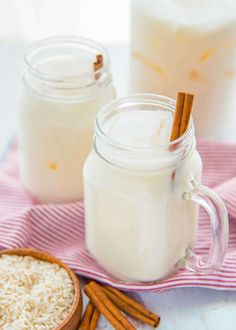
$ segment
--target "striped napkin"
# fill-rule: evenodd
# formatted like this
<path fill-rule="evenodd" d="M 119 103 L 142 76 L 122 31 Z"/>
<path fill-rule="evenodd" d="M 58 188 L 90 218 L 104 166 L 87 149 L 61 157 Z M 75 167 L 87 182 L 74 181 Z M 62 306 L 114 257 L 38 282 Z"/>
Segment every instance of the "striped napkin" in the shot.
<path fill-rule="evenodd" d="M 189 271 L 181 271 L 169 278 L 158 283 L 134 284 L 127 283 L 113 279 L 101 268 L 95 263 L 86 250 L 84 239 L 84 219 L 83 202 L 57 205 L 36 205 L 34 201 L 23 188 L 19 182 L 17 152 L 16 146 L 12 146 L 5 159 L 0 166 L 0 249 L 6 248 L 31 247 L 47 251 L 59 257 L 73 269 L 76 273 L 114 286 L 125 290 L 148 291 L 163 291 L 170 288 L 197 286 L 225 290 L 236 290 L 236 144 L 198 142 L 198 149 L 202 157 L 204 166 L 203 183 L 213 188 L 222 197 L 228 210 L 230 221 L 230 242 L 224 262 L 221 268 L 213 274 L 207 274 L 193 273 Z M 205 254 L 209 245 L 210 229 L 209 222 L 205 214 L 201 212 L 198 240 L 196 247 L 196 252 Z"/>

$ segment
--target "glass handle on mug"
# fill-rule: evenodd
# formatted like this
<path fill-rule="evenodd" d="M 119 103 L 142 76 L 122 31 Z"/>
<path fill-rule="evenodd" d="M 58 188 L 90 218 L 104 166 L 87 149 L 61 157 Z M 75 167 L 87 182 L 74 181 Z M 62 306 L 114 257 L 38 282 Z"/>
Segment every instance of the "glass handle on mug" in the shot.
<path fill-rule="evenodd" d="M 229 228 L 227 211 L 225 206 L 223 202 L 217 194 L 212 190 L 205 186 L 200 184 L 193 180 L 191 182 L 192 186 L 192 190 L 183 194 L 183 199 L 188 200 L 195 202 L 204 208 L 208 215 L 210 219 L 211 229 L 212 235 L 210 249 L 208 255 L 199 255 L 195 253 L 190 249 L 187 259 L 187 263 L 186 268 L 191 270 L 200 272 L 209 273 L 214 271 L 219 268 L 223 261 L 224 257 L 228 244 L 228 240 Z"/>

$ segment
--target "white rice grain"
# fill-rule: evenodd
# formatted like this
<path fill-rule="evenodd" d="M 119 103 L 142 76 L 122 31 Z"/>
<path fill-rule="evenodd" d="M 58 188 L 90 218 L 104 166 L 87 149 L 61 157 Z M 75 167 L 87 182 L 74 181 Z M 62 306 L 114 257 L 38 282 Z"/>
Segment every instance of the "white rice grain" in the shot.
<path fill-rule="evenodd" d="M 52 330 L 65 319 L 69 312 L 73 303 L 74 297 L 74 285 L 67 271 L 62 268 L 58 265 L 38 260 L 32 257 L 11 255 L 2 255 L 0 258 L 0 329 L 5 330 Z"/>

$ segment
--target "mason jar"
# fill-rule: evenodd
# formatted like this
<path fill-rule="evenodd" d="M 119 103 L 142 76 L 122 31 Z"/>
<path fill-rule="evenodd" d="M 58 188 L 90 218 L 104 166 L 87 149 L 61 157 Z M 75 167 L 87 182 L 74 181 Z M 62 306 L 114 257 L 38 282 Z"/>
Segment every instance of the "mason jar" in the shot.
<path fill-rule="evenodd" d="M 193 115 L 197 136 L 213 140 L 236 141 L 236 42 L 236 1 L 208 0 L 132 0 L 132 7 L 131 23 L 130 89 L 131 93 L 160 93 L 174 98 L 176 94 L 176 86 L 180 90 L 187 90 L 192 92 L 196 97 L 195 107 Z"/>
<path fill-rule="evenodd" d="M 75 37 L 58 37 L 40 41 L 30 47 L 25 55 L 24 62 L 23 88 L 19 106 L 18 123 L 18 134 L 21 180 L 28 191 L 40 202 L 52 203 L 71 202 L 83 198 L 82 173 L 83 164 L 92 146 L 93 127 L 95 118 L 99 109 L 115 97 L 111 74 L 109 68 L 109 60 L 107 52 L 102 46 L 92 41 Z M 102 61 L 102 66 L 95 66 L 98 56 Z"/>
<path fill-rule="evenodd" d="M 192 270 L 204 272 L 212 271 L 219 267 L 223 259 L 228 241 L 228 223 L 227 214 L 224 204 L 214 192 L 201 184 L 202 166 L 201 158 L 196 148 L 193 120 L 185 134 L 173 142 L 169 141 L 175 106 L 175 100 L 163 96 L 148 94 L 136 94 L 117 100 L 104 107 L 97 115 L 93 147 L 84 165 L 84 191 L 85 213 L 86 243 L 90 253 L 102 267 L 115 277 L 127 281 L 151 281 L 158 280 L 167 276 L 181 267 L 186 267 Z M 196 240 L 198 224 L 198 209 L 199 205 L 203 206 L 209 215 L 212 229 L 212 237 L 211 248 L 208 256 L 200 256 L 195 254 L 192 249 Z"/>

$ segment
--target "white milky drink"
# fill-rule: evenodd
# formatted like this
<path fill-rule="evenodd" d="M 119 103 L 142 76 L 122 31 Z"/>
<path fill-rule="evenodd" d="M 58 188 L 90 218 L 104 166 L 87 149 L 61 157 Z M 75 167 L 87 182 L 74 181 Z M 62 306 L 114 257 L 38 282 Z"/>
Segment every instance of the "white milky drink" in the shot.
<path fill-rule="evenodd" d="M 160 93 L 174 98 L 177 90 L 188 91 L 195 94 L 196 98 L 194 114 L 194 119 L 197 135 L 205 138 L 230 140 L 236 137 L 236 22 L 236 0 L 134 0 L 132 14 L 131 52 L 130 65 L 130 91 L 135 92 L 141 92 Z"/>
<path fill-rule="evenodd" d="M 194 128 L 191 123 L 189 130 L 180 138 L 176 141 L 169 143 L 173 118 L 174 100 L 159 96 L 140 94 L 115 101 L 103 109 L 98 113 L 95 130 L 94 147 L 87 159 L 84 166 L 84 185 L 86 240 L 87 247 L 92 256 L 112 275 L 123 280 L 134 281 L 152 281 L 165 277 L 185 263 L 191 253 L 190 250 L 196 240 L 198 220 L 198 207 L 199 200 L 194 199 L 200 193 L 200 188 L 194 188 L 201 179 L 202 166 L 201 159 L 195 148 Z M 196 270 L 200 258 L 191 262 Z M 227 226 L 227 214 L 225 216 L 222 227 Z M 223 234 L 225 242 L 227 242 L 226 230 Z M 217 249 L 223 253 L 224 249 Z M 209 262 L 208 267 L 212 267 Z"/>
<path fill-rule="evenodd" d="M 32 47 L 25 57 L 26 65 L 24 76 L 24 84 L 19 107 L 18 126 L 18 136 L 21 171 L 21 179 L 26 188 L 41 202 L 70 202 L 83 198 L 82 173 L 83 164 L 92 146 L 93 127 L 95 118 L 99 109 L 114 98 L 114 90 L 111 83 L 111 76 L 108 70 L 108 59 L 106 53 L 102 47 L 88 40 L 67 37 L 65 38 L 55 38 L 42 41 Z M 104 58 L 104 66 L 95 74 L 93 70 L 93 64 L 96 60 L 96 55 L 100 53 Z"/>
<path fill-rule="evenodd" d="M 201 161 L 196 151 L 192 152 L 187 159 L 179 164 L 178 169 L 175 173 L 176 164 L 170 156 L 170 151 L 165 149 L 166 159 L 155 158 L 151 153 L 149 158 L 145 153 L 145 148 L 158 148 L 162 145 L 167 144 L 170 136 L 172 120 L 172 112 L 141 109 L 129 109 L 125 111 L 120 110 L 110 118 L 108 113 L 102 128 L 108 139 L 118 144 L 117 149 L 103 143 L 97 137 L 95 150 L 91 152 L 86 162 L 84 170 L 85 205 L 86 217 L 86 236 L 88 249 L 101 265 L 114 275 L 125 279 L 144 280 L 152 280 L 162 277 L 169 272 L 177 261 L 185 256 L 186 248 L 195 240 L 197 217 L 197 207 L 192 203 L 183 202 L 180 198 L 190 177 L 194 176 L 199 179 L 201 175 Z M 135 155 L 135 148 L 140 148 L 140 159 Z"/>

